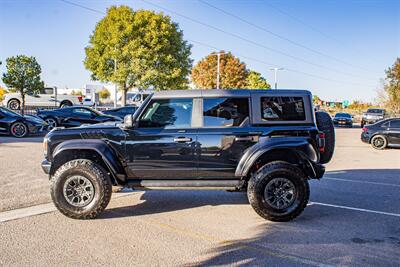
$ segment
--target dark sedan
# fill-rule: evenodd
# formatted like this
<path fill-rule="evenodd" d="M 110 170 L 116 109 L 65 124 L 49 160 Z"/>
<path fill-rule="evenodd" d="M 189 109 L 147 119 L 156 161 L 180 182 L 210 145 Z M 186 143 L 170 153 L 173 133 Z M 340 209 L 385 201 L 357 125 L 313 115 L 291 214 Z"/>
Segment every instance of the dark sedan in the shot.
<path fill-rule="evenodd" d="M 376 149 L 383 149 L 387 147 L 400 147 L 400 118 L 395 118 L 393 119 L 389 119 L 381 121 L 371 125 L 366 126 L 362 129 L 361 140 L 366 143 L 371 144 L 372 147 Z"/>
<path fill-rule="evenodd" d="M 126 106 L 124 107 L 123 107 L 112 109 L 107 110 L 103 111 L 103 113 L 109 115 L 116 116 L 122 119 L 124 119 L 125 116 L 130 114 L 134 114 L 138 107 L 134 106 Z"/>
<path fill-rule="evenodd" d="M 345 113 L 336 113 L 332 121 L 333 121 L 334 125 L 337 126 L 345 126 L 352 127 L 353 125 L 353 119 L 351 114 Z"/>
<path fill-rule="evenodd" d="M 59 126 L 68 127 L 75 127 L 79 126 L 83 124 L 93 124 L 113 121 L 118 122 L 123 121 L 119 118 L 114 116 L 104 114 L 88 107 L 76 106 L 70 107 L 57 109 L 53 110 L 39 110 L 37 115 L 42 118 L 47 122 L 49 130 Z"/>
<path fill-rule="evenodd" d="M 46 129 L 47 124 L 41 118 L 27 115 L 23 116 L 4 107 L 0 107 L 0 134 L 12 135 L 12 136 L 20 138 L 27 136 L 29 134 L 36 134 L 44 132 Z"/>

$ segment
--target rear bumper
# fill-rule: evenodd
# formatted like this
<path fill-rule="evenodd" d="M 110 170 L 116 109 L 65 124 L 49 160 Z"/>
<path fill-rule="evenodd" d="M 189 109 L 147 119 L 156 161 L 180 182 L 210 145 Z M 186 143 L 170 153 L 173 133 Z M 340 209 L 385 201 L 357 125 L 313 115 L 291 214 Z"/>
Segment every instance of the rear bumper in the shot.
<path fill-rule="evenodd" d="M 49 174 L 50 172 L 51 167 L 51 163 L 49 161 L 45 160 L 44 161 L 43 160 L 41 164 L 42 170 L 45 172 L 43 173 Z"/>
<path fill-rule="evenodd" d="M 370 136 L 364 132 L 361 134 L 361 141 L 365 143 L 370 143 Z"/>

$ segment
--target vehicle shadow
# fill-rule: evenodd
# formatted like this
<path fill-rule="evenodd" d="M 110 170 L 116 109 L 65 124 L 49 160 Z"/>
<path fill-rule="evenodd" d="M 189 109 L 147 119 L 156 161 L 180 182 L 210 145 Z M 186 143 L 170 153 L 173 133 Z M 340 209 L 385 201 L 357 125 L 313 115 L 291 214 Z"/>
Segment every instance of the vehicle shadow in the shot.
<path fill-rule="evenodd" d="M 194 208 L 204 206 L 231 205 L 249 205 L 246 193 L 242 192 L 230 192 L 215 190 L 149 190 L 144 192 L 140 199 L 145 202 L 132 206 L 127 206 L 107 209 L 97 218 L 102 219 L 106 219 L 137 216 L 169 212 Z"/>

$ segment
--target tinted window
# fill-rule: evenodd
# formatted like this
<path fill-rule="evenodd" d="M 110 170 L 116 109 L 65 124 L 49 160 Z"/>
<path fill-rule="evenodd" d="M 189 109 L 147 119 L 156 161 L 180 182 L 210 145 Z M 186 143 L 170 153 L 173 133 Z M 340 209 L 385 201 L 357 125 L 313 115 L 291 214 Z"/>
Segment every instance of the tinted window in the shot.
<path fill-rule="evenodd" d="M 203 105 L 204 127 L 222 127 L 241 126 L 249 119 L 245 119 L 249 117 L 249 103 L 248 98 L 204 98 L 203 101 Z"/>
<path fill-rule="evenodd" d="M 93 113 L 91 111 L 83 108 L 76 108 L 78 109 L 73 109 L 73 111 L 72 112 L 76 114 L 88 116 L 89 116 Z"/>
<path fill-rule="evenodd" d="M 347 113 L 338 113 L 334 116 L 336 117 L 349 118 L 351 118 L 351 115 Z"/>
<path fill-rule="evenodd" d="M 400 120 L 394 120 L 390 121 L 390 127 L 393 128 L 400 128 Z"/>
<path fill-rule="evenodd" d="M 191 121 L 193 101 L 192 99 L 156 99 L 151 101 L 144 112 L 139 121 L 139 127 L 152 128 L 187 128 L 191 127 Z"/>
<path fill-rule="evenodd" d="M 261 114 L 262 120 L 267 121 L 300 121 L 305 120 L 305 114 L 303 98 L 301 97 L 261 97 Z"/>
<path fill-rule="evenodd" d="M 380 114 L 384 113 L 384 110 L 380 109 L 369 109 L 368 108 L 367 113 L 375 113 Z"/>

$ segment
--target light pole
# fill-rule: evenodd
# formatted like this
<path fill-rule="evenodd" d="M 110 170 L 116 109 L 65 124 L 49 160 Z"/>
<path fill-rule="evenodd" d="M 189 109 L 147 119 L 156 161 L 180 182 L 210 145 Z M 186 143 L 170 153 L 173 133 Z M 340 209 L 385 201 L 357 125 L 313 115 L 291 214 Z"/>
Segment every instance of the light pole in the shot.
<path fill-rule="evenodd" d="M 277 72 L 280 70 L 284 70 L 284 68 L 278 68 L 274 67 L 276 68 L 270 68 L 270 70 L 274 70 L 274 79 L 275 83 L 274 81 L 275 85 L 275 89 L 277 89 Z"/>
<path fill-rule="evenodd" d="M 114 92 L 115 95 L 114 100 L 114 108 L 117 108 L 117 96 L 118 90 L 117 83 L 115 83 Z M 114 75 L 116 74 L 117 68 L 117 61 L 115 57 L 114 59 Z"/>
<path fill-rule="evenodd" d="M 220 56 L 226 54 L 223 52 L 216 52 L 218 53 L 213 53 L 213 55 L 217 55 L 217 74 L 216 89 L 221 89 L 219 88 L 220 86 Z"/>

